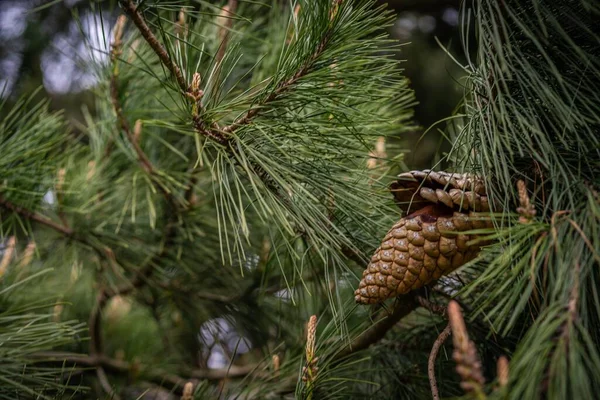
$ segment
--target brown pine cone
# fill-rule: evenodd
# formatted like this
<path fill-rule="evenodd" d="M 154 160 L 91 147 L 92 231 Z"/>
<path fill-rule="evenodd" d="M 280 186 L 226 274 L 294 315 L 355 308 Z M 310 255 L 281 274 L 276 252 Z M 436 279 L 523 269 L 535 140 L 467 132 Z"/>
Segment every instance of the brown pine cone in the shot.
<path fill-rule="evenodd" d="M 422 206 L 419 210 L 399 220 L 386 235 L 381 245 L 375 252 L 355 293 L 355 300 L 362 304 L 374 304 L 419 288 L 456 269 L 477 256 L 482 242 L 471 243 L 478 236 L 465 234 L 461 232 L 492 227 L 491 220 L 484 214 L 466 210 L 489 211 L 489 206 L 482 181 L 473 176 L 414 171 L 399 176 L 399 180 L 390 186 L 398 202 L 409 204 L 408 208 L 413 209 L 418 205 Z"/>

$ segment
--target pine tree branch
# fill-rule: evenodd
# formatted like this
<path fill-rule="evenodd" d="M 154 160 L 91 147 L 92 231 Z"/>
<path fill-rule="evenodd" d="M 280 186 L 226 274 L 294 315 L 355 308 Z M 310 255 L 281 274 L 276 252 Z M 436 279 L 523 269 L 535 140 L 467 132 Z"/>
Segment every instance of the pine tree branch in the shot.
<path fill-rule="evenodd" d="M 157 55 L 163 64 L 175 77 L 181 91 L 185 93 L 188 90 L 187 83 L 180 68 L 172 61 L 166 50 L 160 43 L 146 23 L 143 17 L 132 0 L 118 0 L 126 14 L 134 23 L 146 41 Z"/>
<path fill-rule="evenodd" d="M 181 91 L 186 94 L 192 94 L 184 76 L 181 70 L 174 62 L 148 26 L 132 0 L 118 0 L 127 16 L 132 20 L 146 41 L 158 57 L 162 63 L 175 77 Z M 198 115 L 192 117 L 194 127 L 199 133 L 214 140 L 218 143 L 225 145 L 227 141 L 219 129 L 218 124 L 211 124 L 211 128 L 206 128 L 204 123 Z"/>
<path fill-rule="evenodd" d="M 428 374 L 431 388 L 432 396 L 433 400 L 439 400 L 439 391 L 437 385 L 435 373 L 435 362 L 440 349 L 443 344 L 450 335 L 451 333 L 451 327 L 449 323 L 435 341 L 432 348 L 429 358 L 428 363 Z"/>
<path fill-rule="evenodd" d="M 324 52 L 331 37 L 332 32 L 331 28 L 329 28 L 320 42 L 315 51 L 309 59 L 293 76 L 286 80 L 279 83 L 275 89 L 261 102 L 256 106 L 247 111 L 244 116 L 239 118 L 231 124 L 223 128 L 223 132 L 227 134 L 232 132 L 245 125 L 249 124 L 259 113 L 262 107 L 273 101 L 278 99 L 281 95 L 289 90 L 294 84 L 308 73 L 316 61 Z"/>
<path fill-rule="evenodd" d="M 20 206 L 14 204 L 6 199 L 0 195 L 0 205 L 7 209 L 12 211 L 30 220 L 34 221 L 51 228 L 58 232 L 62 233 L 64 235 L 69 237 L 73 236 L 73 231 L 70 227 L 57 223 L 46 217 L 42 215 L 32 211 Z"/>

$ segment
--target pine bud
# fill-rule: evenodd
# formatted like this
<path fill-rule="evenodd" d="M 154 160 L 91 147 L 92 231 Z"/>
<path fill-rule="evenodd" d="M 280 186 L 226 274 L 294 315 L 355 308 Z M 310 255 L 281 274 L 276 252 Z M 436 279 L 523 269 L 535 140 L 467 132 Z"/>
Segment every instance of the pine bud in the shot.
<path fill-rule="evenodd" d="M 286 43 L 286 44 L 290 44 L 294 38 L 296 30 L 295 28 L 295 24 L 297 24 L 299 13 L 301 9 L 301 8 L 300 4 L 297 4 L 294 9 L 294 19 L 293 19 L 295 23 L 289 25 L 287 34 Z"/>
<path fill-rule="evenodd" d="M 183 37 L 187 37 L 187 28 L 186 17 L 185 8 L 182 7 L 179 12 L 178 15 L 178 21 L 175 28 L 177 34 Z"/>
<path fill-rule="evenodd" d="M 193 383 L 191 382 L 187 382 L 184 386 L 183 390 L 183 394 L 181 398 L 181 400 L 193 400 L 193 388 L 194 390 Z"/>
<path fill-rule="evenodd" d="M 141 119 L 137 119 L 134 126 L 133 133 L 133 139 L 138 145 L 140 142 L 142 131 L 142 127 L 143 123 Z"/>
<path fill-rule="evenodd" d="M 66 169 L 61 167 L 58 171 L 57 176 L 57 182 L 55 186 L 55 189 L 58 195 L 59 194 L 63 191 L 64 182 L 65 182 Z"/>
<path fill-rule="evenodd" d="M 120 15 L 117 19 L 117 20 L 113 29 L 113 46 L 120 46 L 122 43 L 122 39 L 124 31 L 124 27 L 128 18 L 124 15 Z"/>
<path fill-rule="evenodd" d="M 201 76 L 200 73 L 196 72 L 193 75 L 193 77 L 191 87 L 192 92 L 195 93 L 199 91 L 200 89 L 201 80 Z"/>
<path fill-rule="evenodd" d="M 23 256 L 19 265 L 20 267 L 24 267 L 30 264 L 33 258 L 33 256 L 35 252 L 36 246 L 35 242 L 31 241 L 32 242 L 29 242 L 24 252 Z"/>
<path fill-rule="evenodd" d="M 277 377 L 279 376 L 280 364 L 280 359 L 279 355 L 276 354 L 272 356 L 272 361 L 274 376 Z"/>
<path fill-rule="evenodd" d="M 0 262 L 0 279 L 5 274 L 15 252 L 16 240 L 14 236 L 8 238 L 5 244 L 2 256 L 2 260 Z"/>
<path fill-rule="evenodd" d="M 309 320 L 307 327 L 307 335 L 306 352 L 306 356 L 307 360 L 313 360 L 315 353 L 315 347 L 317 318 L 316 315 L 312 315 Z"/>
<path fill-rule="evenodd" d="M 219 42 L 223 42 L 229 31 L 231 24 L 231 19 L 230 6 L 228 5 L 223 6 L 219 15 L 216 19 L 215 23 L 219 27 L 218 34 L 218 38 Z"/>
<path fill-rule="evenodd" d="M 317 363 L 319 357 L 315 357 L 316 330 L 317 322 L 317 316 L 312 314 L 307 325 L 307 339 L 305 351 L 306 361 L 306 366 L 303 367 L 302 380 L 307 383 L 310 398 L 312 394 L 312 385 L 315 381 L 318 370 Z"/>
<path fill-rule="evenodd" d="M 508 384 L 509 376 L 509 363 L 508 359 L 504 356 L 501 356 L 497 361 L 497 373 L 498 383 L 500 387 L 504 387 Z"/>
<path fill-rule="evenodd" d="M 483 390 L 482 388 L 485 383 L 482 372 L 482 367 L 474 343 L 469 338 L 461 311 L 460 307 L 456 301 L 451 301 L 448 306 L 448 315 L 452 331 L 452 335 L 454 348 L 453 357 L 456 363 L 456 368 L 457 372 L 461 377 L 461 387 L 468 393 L 472 392 L 482 394 Z"/>
<path fill-rule="evenodd" d="M 519 218 L 519 222 L 523 224 L 529 224 L 536 214 L 536 211 L 533 205 L 531 204 L 526 185 L 523 180 L 519 180 L 517 183 L 520 207 L 517 208 L 517 212 L 520 214 Z"/>
<path fill-rule="evenodd" d="M 96 171 L 96 162 L 92 160 L 88 162 L 88 168 L 86 176 L 86 181 L 89 183 L 94 176 Z"/>
<path fill-rule="evenodd" d="M 124 15 L 120 15 L 117 20 L 113 29 L 113 41 L 111 45 L 112 49 L 111 54 L 111 59 L 114 63 L 118 57 L 122 52 L 122 43 L 123 45 L 122 39 L 124 31 L 125 24 L 128 18 Z"/>
<path fill-rule="evenodd" d="M 60 317 L 64 309 L 64 305 L 59 303 L 57 304 L 55 304 L 53 308 L 52 320 L 55 322 L 59 322 L 60 321 Z"/>

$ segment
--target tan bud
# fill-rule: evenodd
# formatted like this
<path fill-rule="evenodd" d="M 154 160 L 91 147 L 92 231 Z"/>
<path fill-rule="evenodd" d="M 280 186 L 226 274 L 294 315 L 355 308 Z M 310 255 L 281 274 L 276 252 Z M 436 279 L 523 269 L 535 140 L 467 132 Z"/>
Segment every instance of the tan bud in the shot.
<path fill-rule="evenodd" d="M 140 142 L 142 131 L 142 129 L 143 123 L 141 119 L 137 119 L 134 126 L 133 133 L 133 138 L 135 142 L 139 144 Z"/>
<path fill-rule="evenodd" d="M 497 376 L 500 387 L 503 387 L 507 385 L 509 378 L 509 363 L 508 359 L 504 356 L 501 356 L 497 361 Z"/>
<path fill-rule="evenodd" d="M 307 327 L 307 334 L 306 353 L 306 357 L 309 362 L 314 358 L 315 350 L 316 333 L 317 317 L 316 315 L 312 315 L 309 320 Z"/>
<path fill-rule="evenodd" d="M 59 322 L 60 320 L 61 315 L 64 309 L 64 305 L 62 304 L 55 304 L 55 305 L 53 308 L 53 313 L 52 318 L 54 322 Z"/>
<path fill-rule="evenodd" d="M 124 15 L 120 15 L 117 19 L 117 20 L 113 29 L 113 46 L 116 47 L 121 45 L 124 31 L 124 28 L 127 21 L 127 17 Z"/>
<path fill-rule="evenodd" d="M 193 400 L 193 391 L 194 387 L 192 382 L 187 382 L 184 386 L 183 390 L 183 394 L 181 398 L 181 400 Z"/>
<path fill-rule="evenodd" d="M 88 168 L 86 176 L 86 181 L 89 183 L 94 176 L 96 171 L 96 162 L 92 160 L 88 162 Z"/>
<path fill-rule="evenodd" d="M 275 376 L 277 376 L 279 375 L 280 365 L 280 359 L 279 355 L 276 354 L 272 356 L 273 369 Z"/>
<path fill-rule="evenodd" d="M 231 25 L 231 19 L 230 6 L 226 4 L 221 10 L 221 11 L 216 19 L 215 24 L 219 27 L 218 36 L 220 43 L 225 38 Z"/>
<path fill-rule="evenodd" d="M 15 252 L 16 240 L 15 236 L 10 236 L 6 242 L 2 256 L 2 260 L 0 262 L 0 278 L 5 274 Z"/>
<path fill-rule="evenodd" d="M 135 60 L 136 56 L 137 49 L 138 49 L 141 42 L 139 38 L 136 38 L 132 43 L 130 47 L 129 54 L 129 56 L 127 60 L 130 64 L 131 63 Z"/>
<path fill-rule="evenodd" d="M 33 258 L 33 256 L 35 252 L 36 246 L 35 242 L 31 241 L 32 242 L 29 242 L 24 252 L 23 256 L 19 265 L 20 267 L 24 267 L 30 264 Z"/>
<path fill-rule="evenodd" d="M 197 93 L 200 89 L 201 80 L 201 76 L 200 73 L 196 72 L 193 75 L 192 81 L 191 88 L 192 93 Z"/>
<path fill-rule="evenodd" d="M 58 192 L 62 192 L 65 180 L 66 170 L 65 168 L 61 168 L 58 170 L 57 177 L 57 182 L 55 186 L 56 191 Z"/>

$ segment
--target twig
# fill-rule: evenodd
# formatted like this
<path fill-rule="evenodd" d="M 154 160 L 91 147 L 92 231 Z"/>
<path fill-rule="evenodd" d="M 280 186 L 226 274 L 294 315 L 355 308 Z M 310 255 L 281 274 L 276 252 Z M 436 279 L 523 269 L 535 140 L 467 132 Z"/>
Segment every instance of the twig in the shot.
<path fill-rule="evenodd" d="M 146 41 L 150 46 L 163 64 L 175 77 L 180 90 L 187 95 L 192 93 L 181 70 L 173 61 L 165 49 L 158 40 L 146 23 L 143 17 L 135 5 L 132 0 L 118 0 L 124 11 L 134 23 Z M 204 122 L 198 115 L 192 117 L 194 127 L 198 132 L 205 136 L 209 137 L 218 143 L 225 145 L 227 141 L 220 130 L 219 126 L 215 123 L 211 124 L 211 129 L 207 129 Z"/>
<path fill-rule="evenodd" d="M 252 364 L 241 366 L 233 365 L 227 368 L 219 369 L 191 369 L 183 372 L 192 379 L 184 378 L 178 375 L 170 373 L 160 369 L 153 369 L 148 365 L 140 365 L 136 364 L 135 368 L 140 370 L 142 375 L 152 382 L 160 383 L 168 383 L 171 387 L 178 388 L 181 392 L 184 385 L 192 380 L 207 380 L 216 381 L 228 378 L 240 378 L 256 371 L 258 365 Z M 92 356 L 66 352 L 40 352 L 30 355 L 33 362 L 49 362 L 70 363 L 78 365 L 82 367 L 104 368 L 106 371 L 118 373 L 129 372 L 134 368 L 133 364 L 126 361 L 114 359 L 103 355 Z"/>
<path fill-rule="evenodd" d="M 0 194 L 0 206 L 4 206 L 3 207 L 19 214 L 28 219 L 35 221 L 53 229 L 62 234 L 69 237 L 73 235 L 72 229 L 64 225 L 55 222 L 44 216 L 12 203 L 4 198 Z"/>
<path fill-rule="evenodd" d="M 102 310 L 106 304 L 108 299 L 103 288 L 101 289 L 97 296 L 96 302 L 89 317 L 88 326 L 88 330 L 90 338 L 90 352 L 91 356 L 97 356 L 103 354 L 103 347 L 101 325 Z M 114 392 L 102 365 L 97 365 L 96 372 L 97 378 L 103 391 L 113 399 L 116 400 L 120 400 L 118 395 Z"/>
<path fill-rule="evenodd" d="M 180 68 L 174 63 L 163 46 L 159 42 L 146 23 L 142 15 L 140 14 L 132 0 L 119 0 L 123 10 L 134 23 L 144 38 L 165 66 L 175 77 L 181 91 L 186 93 L 187 89 L 187 83 Z"/>
<path fill-rule="evenodd" d="M 445 318 L 447 317 L 447 312 L 446 307 L 445 307 L 441 305 L 430 302 L 428 299 L 422 296 L 416 296 L 416 298 L 418 302 L 422 307 L 427 309 L 434 314 L 440 315 L 441 316 Z"/>
<path fill-rule="evenodd" d="M 101 355 L 103 352 L 103 347 L 101 331 L 101 311 L 106 304 L 109 298 L 104 290 L 101 290 L 98 294 L 88 322 L 88 327 L 90 338 L 90 354 L 93 356 Z"/>
<path fill-rule="evenodd" d="M 157 282 L 157 286 L 163 289 L 177 292 L 186 296 L 190 297 L 194 297 L 203 300 L 218 302 L 226 304 L 231 303 L 243 297 L 243 292 L 230 295 L 226 295 L 214 293 L 199 291 L 195 289 L 188 288 L 180 286 L 171 282 L 172 283 Z"/>
<path fill-rule="evenodd" d="M 363 265 L 365 263 L 365 259 L 363 259 L 363 258 L 358 251 L 346 245 L 342 245 L 342 254 L 359 265 Z"/>
<path fill-rule="evenodd" d="M 109 395 L 109 399 L 114 400 L 120 400 L 120 396 L 114 391 L 102 366 L 98 366 L 96 369 L 97 378 L 102 388 L 107 395 Z"/>
<path fill-rule="evenodd" d="M 122 108 L 119 99 L 118 83 L 115 75 L 112 75 L 110 82 L 110 92 L 112 105 L 117 117 L 117 124 L 125 133 L 137 156 L 138 160 L 144 171 L 150 175 L 155 175 L 155 170 L 147 156 L 143 151 L 130 128 L 129 123 L 123 114 Z"/>
<path fill-rule="evenodd" d="M 354 353 L 365 349 L 382 339 L 385 335 L 396 323 L 416 309 L 419 306 L 413 294 L 408 294 L 397 298 L 396 305 L 392 313 L 379 319 L 373 326 L 354 340 L 350 345 L 339 352 L 336 357 L 337 359 L 345 357 Z"/>
<path fill-rule="evenodd" d="M 435 362 L 439 351 L 441 347 L 446 340 L 451 334 L 451 327 L 449 323 L 435 341 L 431 350 L 428 362 L 428 372 L 429 380 L 431 388 L 432 396 L 433 400 L 439 400 L 439 391 L 437 385 L 435 373 Z"/>

